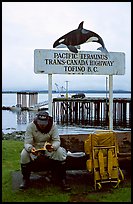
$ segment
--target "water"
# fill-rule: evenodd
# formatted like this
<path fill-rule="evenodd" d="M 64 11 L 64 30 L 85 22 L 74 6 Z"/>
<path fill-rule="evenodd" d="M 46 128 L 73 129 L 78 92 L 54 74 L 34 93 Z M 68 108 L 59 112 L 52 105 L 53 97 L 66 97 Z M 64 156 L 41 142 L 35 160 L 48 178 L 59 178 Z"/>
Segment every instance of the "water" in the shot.
<path fill-rule="evenodd" d="M 36 112 L 32 111 L 27 112 L 27 111 L 18 112 L 14 112 L 6 110 L 2 110 L 2 131 L 5 133 L 10 133 L 14 131 L 25 131 L 26 128 L 28 123 L 35 117 Z M 94 130 L 94 128 L 90 128 L 75 126 L 64 126 L 58 125 L 59 132 L 60 134 L 64 134 L 71 133 L 71 134 L 76 133 L 87 133 Z M 12 94 L 8 93 L 9 94 L 2 94 L 2 106 L 11 106 L 16 105 L 17 101 L 17 94 L 11 93 Z M 106 99 L 106 93 L 85 93 L 86 97 L 105 97 Z M 39 93 L 38 96 L 38 102 L 42 102 L 48 100 L 48 94 L 46 93 Z M 120 93 L 122 94 L 113 94 L 113 97 L 116 98 L 131 98 L 131 94 L 125 94 Z M 54 98 L 59 97 L 59 93 L 55 93 L 51 95 Z M 67 96 L 71 97 L 74 93 L 70 94 Z"/>

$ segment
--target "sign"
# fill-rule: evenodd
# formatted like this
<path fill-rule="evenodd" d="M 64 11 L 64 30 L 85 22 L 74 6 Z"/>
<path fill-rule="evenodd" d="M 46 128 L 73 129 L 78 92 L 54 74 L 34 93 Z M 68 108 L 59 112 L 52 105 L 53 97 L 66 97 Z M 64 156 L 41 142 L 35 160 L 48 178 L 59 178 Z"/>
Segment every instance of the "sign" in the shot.
<path fill-rule="evenodd" d="M 125 73 L 125 54 L 121 52 L 110 52 L 107 54 L 97 51 L 96 52 L 92 51 L 80 51 L 77 53 L 73 53 L 69 51 L 65 50 L 44 49 L 35 49 L 34 52 L 34 72 L 37 74 L 41 73 L 46 74 L 71 74 L 92 75 L 124 75 Z"/>

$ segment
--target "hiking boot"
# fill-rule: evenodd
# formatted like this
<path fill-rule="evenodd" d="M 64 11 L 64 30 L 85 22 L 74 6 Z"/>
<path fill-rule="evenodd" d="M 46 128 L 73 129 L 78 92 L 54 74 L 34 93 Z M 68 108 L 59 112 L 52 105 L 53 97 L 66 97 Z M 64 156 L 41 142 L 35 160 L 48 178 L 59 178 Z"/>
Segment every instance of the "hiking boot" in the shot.
<path fill-rule="evenodd" d="M 21 172 L 23 176 L 23 180 L 19 188 L 22 189 L 27 189 L 29 187 L 30 181 L 30 163 L 26 163 L 28 164 L 21 164 Z"/>
<path fill-rule="evenodd" d="M 27 189 L 29 187 L 30 181 L 29 179 L 23 179 L 22 183 L 20 185 L 19 189 L 24 190 L 22 189 Z"/>
<path fill-rule="evenodd" d="M 61 182 L 61 187 L 63 191 L 70 191 L 71 190 L 71 186 L 70 188 L 69 184 L 67 184 L 65 179 L 64 178 Z"/>

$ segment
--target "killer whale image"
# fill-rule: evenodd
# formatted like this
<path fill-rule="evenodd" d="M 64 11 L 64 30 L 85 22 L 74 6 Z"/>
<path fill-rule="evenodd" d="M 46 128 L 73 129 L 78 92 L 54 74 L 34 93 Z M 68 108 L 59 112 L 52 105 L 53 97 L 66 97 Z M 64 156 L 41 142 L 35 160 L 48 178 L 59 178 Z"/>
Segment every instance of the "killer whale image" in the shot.
<path fill-rule="evenodd" d="M 106 48 L 103 40 L 98 34 L 94 32 L 83 28 L 83 25 L 84 21 L 82 21 L 79 25 L 77 29 L 71 31 L 64 35 L 54 42 L 53 47 L 54 48 L 58 47 L 57 48 L 61 47 L 61 45 L 67 46 L 67 47 L 71 52 L 78 53 L 78 49 L 77 49 L 81 44 L 91 42 L 96 42 L 102 45 L 100 46 L 103 46 L 96 49 L 102 51 L 100 52 L 108 53 L 107 49 Z"/>

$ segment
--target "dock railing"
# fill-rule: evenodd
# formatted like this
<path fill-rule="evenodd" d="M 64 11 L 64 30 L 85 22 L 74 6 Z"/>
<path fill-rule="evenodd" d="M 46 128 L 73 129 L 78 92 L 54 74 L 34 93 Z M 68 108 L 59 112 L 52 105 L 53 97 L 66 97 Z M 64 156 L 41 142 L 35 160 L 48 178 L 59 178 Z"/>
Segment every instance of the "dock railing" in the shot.
<path fill-rule="evenodd" d="M 52 107 L 54 120 L 55 121 L 59 124 L 71 125 L 72 124 L 82 125 L 95 126 L 105 126 L 105 127 L 109 125 L 109 114 L 108 116 L 109 110 L 109 99 L 103 98 L 85 98 L 81 99 L 67 98 L 69 99 L 63 98 L 53 98 L 53 109 Z M 127 128 L 131 128 L 131 99 L 129 98 L 114 98 L 113 101 L 113 125 L 116 129 L 118 127 Z"/>

